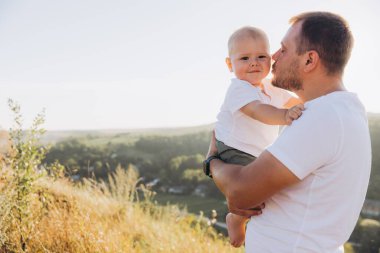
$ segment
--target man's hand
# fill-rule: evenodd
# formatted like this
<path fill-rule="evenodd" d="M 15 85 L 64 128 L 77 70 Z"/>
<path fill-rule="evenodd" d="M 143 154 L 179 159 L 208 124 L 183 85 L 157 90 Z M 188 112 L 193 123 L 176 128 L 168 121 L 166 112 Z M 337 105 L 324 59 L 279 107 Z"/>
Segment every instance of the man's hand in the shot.
<path fill-rule="evenodd" d="M 303 104 L 299 104 L 287 109 L 287 110 L 285 114 L 285 120 L 287 125 L 291 125 L 292 121 L 297 119 L 302 115 L 302 111 L 305 109 Z"/>
<path fill-rule="evenodd" d="M 265 207 L 265 203 L 263 203 L 260 205 L 254 208 L 248 209 L 240 209 L 234 206 L 230 203 L 226 203 L 228 204 L 228 208 L 230 212 L 240 216 L 243 216 L 249 218 L 253 216 L 256 216 L 262 214 L 262 209 L 266 208 Z"/>

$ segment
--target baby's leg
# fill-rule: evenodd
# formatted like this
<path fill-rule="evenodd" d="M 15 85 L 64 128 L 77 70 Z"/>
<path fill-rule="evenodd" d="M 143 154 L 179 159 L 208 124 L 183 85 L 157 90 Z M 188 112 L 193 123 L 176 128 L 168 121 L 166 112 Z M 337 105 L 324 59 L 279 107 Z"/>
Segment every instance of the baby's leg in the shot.
<path fill-rule="evenodd" d="M 245 239 L 245 233 L 246 223 L 249 219 L 245 217 L 236 215 L 229 212 L 226 217 L 226 221 L 230 242 L 234 247 L 240 247 L 244 243 Z M 256 159 L 256 157 L 226 145 L 222 142 L 217 140 L 216 144 L 220 158 L 225 162 L 231 164 L 247 165 Z"/>
<path fill-rule="evenodd" d="M 231 213 L 228 213 L 226 217 L 226 222 L 228 230 L 228 233 L 230 240 L 231 245 L 235 247 L 239 247 L 244 243 L 245 239 L 245 235 L 246 223 L 249 219 L 243 216 L 236 215 Z"/>

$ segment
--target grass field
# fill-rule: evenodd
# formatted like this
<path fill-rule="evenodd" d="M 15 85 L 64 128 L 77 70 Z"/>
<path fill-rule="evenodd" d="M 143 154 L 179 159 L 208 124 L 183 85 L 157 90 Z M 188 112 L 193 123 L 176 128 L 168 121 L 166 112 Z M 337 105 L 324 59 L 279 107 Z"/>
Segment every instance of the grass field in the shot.
<path fill-rule="evenodd" d="M 226 204 L 222 200 L 211 198 L 205 198 L 197 196 L 191 195 L 177 195 L 162 193 L 158 193 L 155 198 L 159 204 L 163 205 L 170 204 L 174 204 L 179 205 L 180 208 L 186 208 L 188 212 L 193 213 L 198 215 L 202 210 L 206 217 L 210 217 L 212 209 L 217 211 L 218 217 L 217 216 L 218 221 L 225 222 L 225 214 L 228 212 Z"/>

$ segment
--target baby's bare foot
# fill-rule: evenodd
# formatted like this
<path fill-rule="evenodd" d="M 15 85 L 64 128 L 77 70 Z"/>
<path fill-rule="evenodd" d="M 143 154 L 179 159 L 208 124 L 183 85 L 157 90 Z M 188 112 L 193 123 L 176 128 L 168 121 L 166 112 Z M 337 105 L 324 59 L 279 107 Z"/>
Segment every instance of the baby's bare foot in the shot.
<path fill-rule="evenodd" d="M 238 247 L 242 246 L 245 240 L 245 225 L 248 219 L 246 217 L 240 216 L 230 213 L 228 213 L 226 217 L 226 222 L 228 230 L 228 234 L 230 239 L 231 246 Z"/>

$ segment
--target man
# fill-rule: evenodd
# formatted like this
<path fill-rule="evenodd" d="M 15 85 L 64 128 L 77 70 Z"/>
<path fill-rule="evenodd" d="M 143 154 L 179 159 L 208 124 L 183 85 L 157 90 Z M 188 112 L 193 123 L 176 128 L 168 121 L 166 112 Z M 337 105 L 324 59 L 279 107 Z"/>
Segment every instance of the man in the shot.
<path fill-rule="evenodd" d="M 224 163 L 216 157 L 215 138 L 212 139 L 206 162 L 206 172 L 212 176 L 215 183 L 226 197 L 231 213 L 249 216 L 255 215 L 247 225 L 246 242 L 246 251 L 259 253 L 266 252 L 326 252 L 330 253 L 343 252 L 343 245 L 348 239 L 354 228 L 364 201 L 369 179 L 371 162 L 371 151 L 368 127 L 365 109 L 355 94 L 346 91 L 342 81 L 343 72 L 351 53 L 353 39 L 348 26 L 344 19 L 337 15 L 325 12 L 309 12 L 293 17 L 290 21 L 291 25 L 281 44 L 281 48 L 273 56 L 273 85 L 295 92 L 305 104 L 305 110 L 300 118 L 284 129 L 276 141 L 253 162 L 246 166 L 233 165 Z M 256 205 L 260 209 L 252 210 Z"/>

